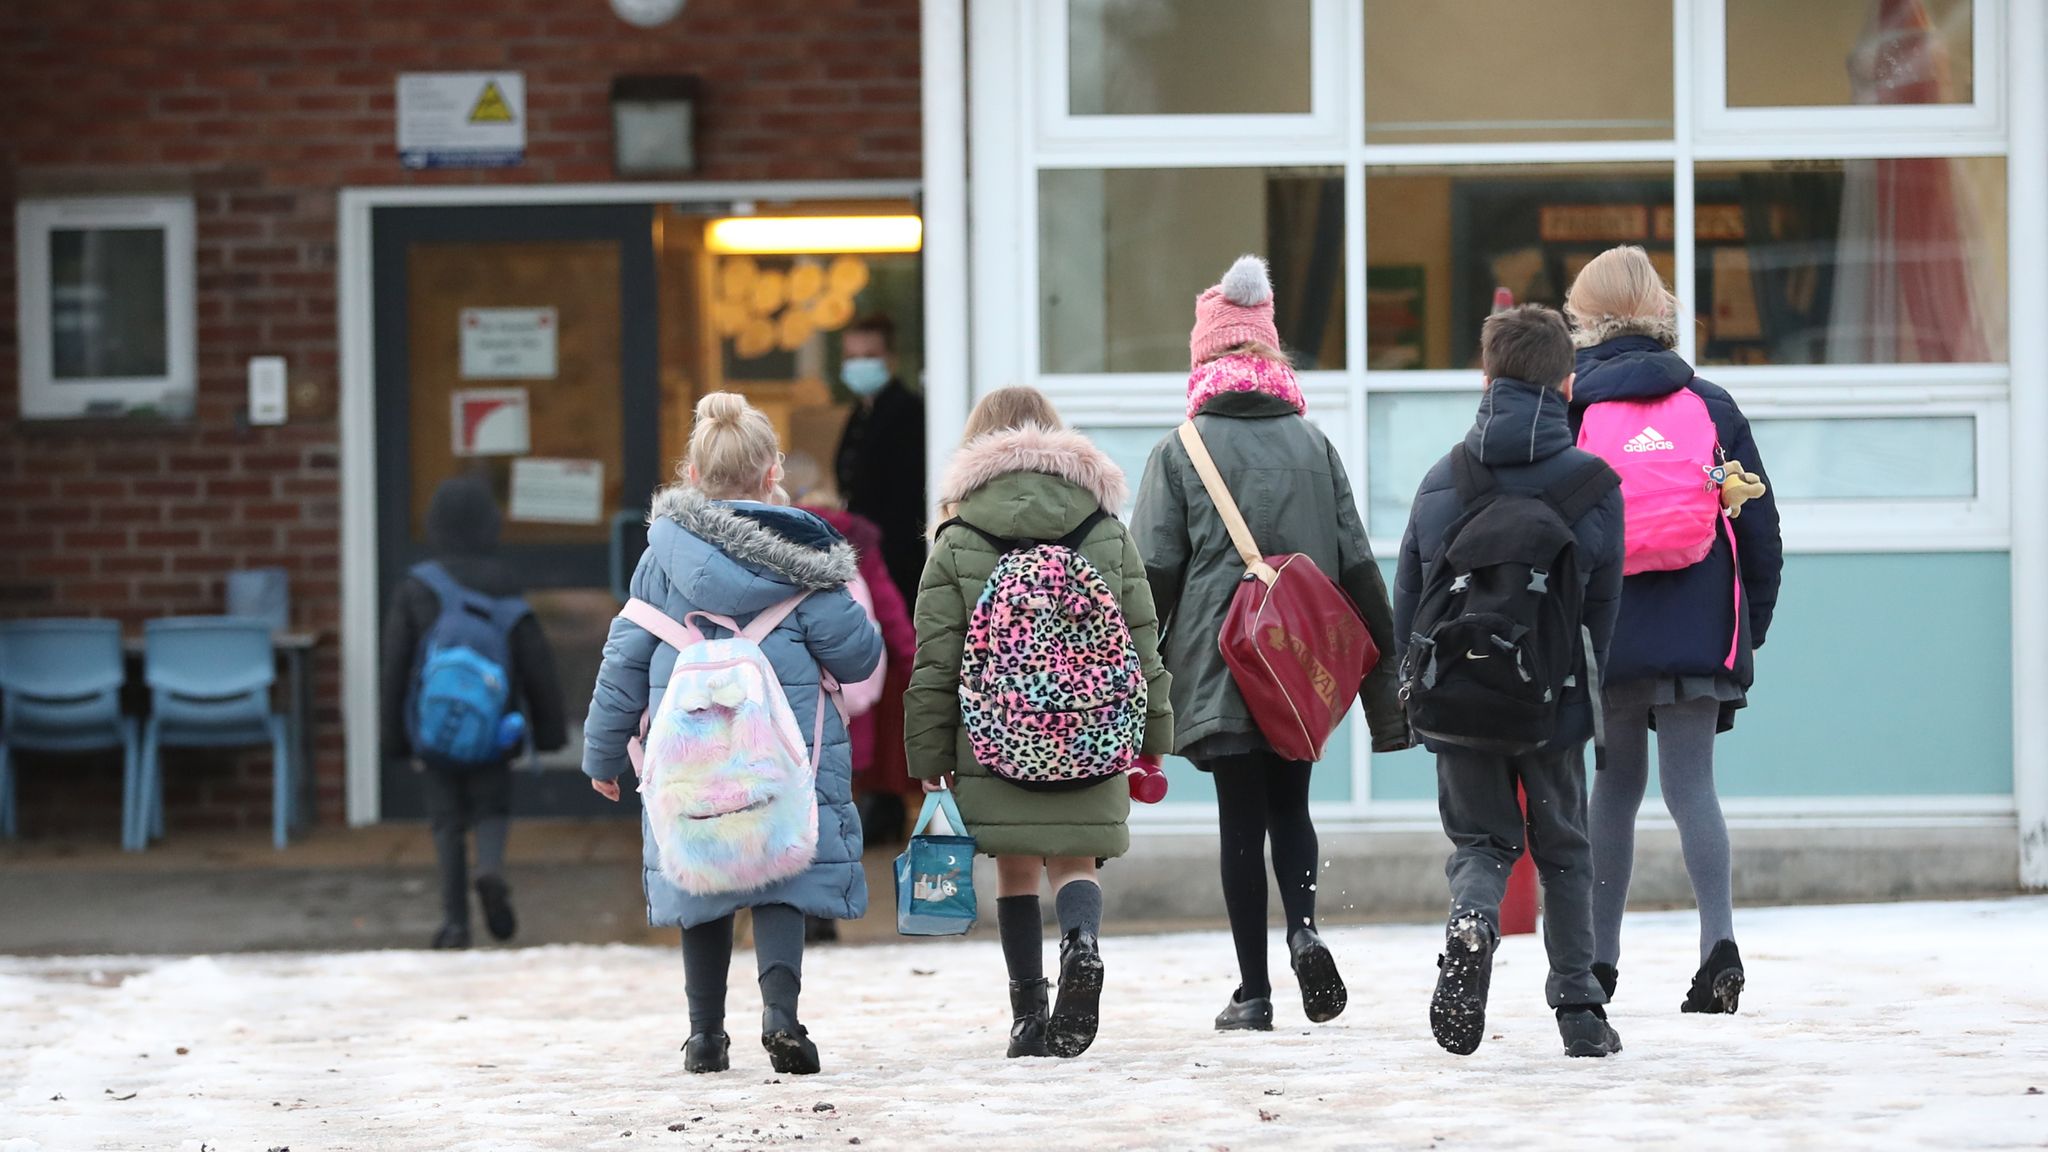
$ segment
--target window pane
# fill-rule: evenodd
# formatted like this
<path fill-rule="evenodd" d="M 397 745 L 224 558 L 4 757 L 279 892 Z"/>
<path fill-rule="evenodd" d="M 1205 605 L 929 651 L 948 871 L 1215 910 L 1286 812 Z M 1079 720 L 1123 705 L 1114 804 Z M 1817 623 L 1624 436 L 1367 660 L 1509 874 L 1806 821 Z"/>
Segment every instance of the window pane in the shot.
<path fill-rule="evenodd" d="M 1173 430 L 1169 427 L 1151 426 L 1120 427 L 1107 426 L 1103 427 L 1081 427 L 1077 430 L 1086 436 L 1121 468 L 1127 478 L 1130 495 L 1123 507 L 1109 510 L 1128 523 L 1135 506 L 1135 496 L 1152 450 Z"/>
<path fill-rule="evenodd" d="M 1967 416 L 1923 418 L 1761 418 L 1751 425 L 1775 490 L 1783 499 L 1970 499 L 1976 495 L 1975 418 Z"/>
<path fill-rule="evenodd" d="M 1673 179 L 1668 165 L 1529 165 L 1512 167 L 1368 168 L 1366 196 L 1369 365 L 1386 368 L 1476 368 L 1479 326 L 1492 309 L 1496 289 L 1506 289 L 1517 303 L 1560 305 L 1571 277 L 1596 254 L 1620 242 L 1644 244 L 1669 278 L 1674 260 L 1669 228 Z"/>
<path fill-rule="evenodd" d="M 1377 539 L 1397 539 L 1403 534 L 1413 498 L 1428 469 L 1466 434 L 1473 422 L 1480 395 L 1475 392 L 1373 392 L 1367 398 L 1367 468 L 1369 495 L 1368 532 Z"/>
<path fill-rule="evenodd" d="M 2005 161 L 1999 158 L 1916 158 L 1700 165 L 1697 171 L 1697 278 L 1702 363 L 1832 364 L 2001 361 L 2006 354 L 2006 248 Z"/>
<path fill-rule="evenodd" d="M 1870 0 L 1727 0 L 1727 104 L 1731 107 L 1780 107 L 1967 104 L 1973 101 L 1972 0 L 1915 0 L 1882 3 Z"/>
<path fill-rule="evenodd" d="M 1045 170 L 1039 183 L 1041 361 L 1047 373 L 1186 371 L 1194 300 L 1244 252 L 1264 253 L 1272 266 L 1279 334 L 1300 368 L 1341 369 L 1345 363 L 1344 300 L 1345 282 L 1342 178 L 1336 169 L 1221 169 Z"/>
<path fill-rule="evenodd" d="M 1365 6 L 1366 140 L 1376 144 L 1443 142 L 1668 139 L 1673 135 L 1672 29 L 1670 4 L 1637 0 L 1574 0 L 1533 4 L 1523 0 L 1371 0 Z M 1590 29 L 1605 48 L 1588 55 Z"/>
<path fill-rule="evenodd" d="M 165 231 L 160 228 L 111 228 L 107 229 L 56 229 L 49 233 L 52 369 L 56 380 L 168 376 Z"/>
<path fill-rule="evenodd" d="M 1310 0 L 1265 0 L 1254 8 L 1233 0 L 1068 0 L 1069 106 L 1073 115 L 1219 114 L 1308 114 L 1311 110 Z"/>

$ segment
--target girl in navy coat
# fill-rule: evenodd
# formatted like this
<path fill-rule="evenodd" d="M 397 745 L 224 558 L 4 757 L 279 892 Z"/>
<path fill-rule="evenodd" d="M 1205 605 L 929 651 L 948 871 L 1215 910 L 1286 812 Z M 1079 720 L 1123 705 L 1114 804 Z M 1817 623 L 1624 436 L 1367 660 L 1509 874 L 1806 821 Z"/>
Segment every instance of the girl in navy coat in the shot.
<path fill-rule="evenodd" d="M 1636 817 L 1647 786 L 1649 732 L 1657 731 L 1660 790 L 1677 825 L 1701 920 L 1701 966 L 1681 1007 L 1682 1012 L 1734 1013 L 1745 977 L 1733 934 L 1729 839 L 1712 778 L 1715 734 L 1730 728 L 1754 681 L 1754 651 L 1764 644 L 1777 600 L 1783 556 L 1777 507 L 1766 482 L 1764 495 L 1746 503 L 1716 536 L 1711 552 L 1687 568 L 1627 575 L 1604 677 L 1606 744 L 1590 807 L 1595 871 L 1596 975 L 1612 995 L 1620 950 L 1620 930 L 1632 868 Z M 1702 379 L 1677 353 L 1676 303 L 1643 249 L 1631 246 L 1612 249 L 1591 261 L 1572 284 L 1566 306 L 1579 348 L 1571 414 L 1575 431 L 1590 406 L 1614 401 L 1651 401 L 1688 389 L 1704 402 L 1725 461 L 1738 461 L 1761 481 L 1766 474 L 1748 422 L 1728 392 Z"/>

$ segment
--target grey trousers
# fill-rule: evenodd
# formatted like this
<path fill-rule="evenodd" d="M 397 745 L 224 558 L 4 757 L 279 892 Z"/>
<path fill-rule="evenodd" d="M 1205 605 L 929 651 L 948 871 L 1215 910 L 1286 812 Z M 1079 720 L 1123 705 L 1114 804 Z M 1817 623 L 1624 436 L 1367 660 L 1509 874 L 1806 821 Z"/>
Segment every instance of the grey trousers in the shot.
<path fill-rule="evenodd" d="M 510 767 L 502 764 L 466 769 L 427 766 L 423 779 L 438 864 L 445 924 L 468 927 L 469 919 L 467 842 L 473 829 L 476 846 L 476 873 L 479 877 L 502 876 L 508 832 L 512 781 Z"/>
<path fill-rule="evenodd" d="M 1583 744 L 1567 750 L 1513 757 L 1453 747 L 1438 754 L 1439 809 L 1444 831 L 1455 847 L 1445 867 L 1451 894 L 1451 918 L 1476 913 L 1498 936 L 1500 907 L 1511 869 L 1524 851 L 1525 823 L 1515 787 L 1519 781 L 1528 798 L 1526 840 L 1543 886 L 1543 935 L 1551 970 L 1545 989 L 1550 1006 L 1606 1003 L 1607 997 L 1590 971 L 1594 958 L 1592 853 L 1587 835 L 1587 799 Z"/>

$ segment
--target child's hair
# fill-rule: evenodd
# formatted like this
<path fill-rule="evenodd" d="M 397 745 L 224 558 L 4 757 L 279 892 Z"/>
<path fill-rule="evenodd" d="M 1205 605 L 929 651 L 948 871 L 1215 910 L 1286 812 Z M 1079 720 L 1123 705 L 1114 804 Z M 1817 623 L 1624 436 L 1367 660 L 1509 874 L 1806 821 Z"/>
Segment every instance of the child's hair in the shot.
<path fill-rule="evenodd" d="M 1669 291 L 1645 250 L 1633 244 L 1609 249 L 1589 261 L 1572 282 L 1564 307 L 1576 328 L 1574 339 L 1580 346 L 1591 346 L 1625 334 L 1642 334 L 1658 339 L 1668 348 L 1677 344 L 1677 309 L 1675 296 Z"/>
<path fill-rule="evenodd" d="M 754 498 L 761 496 L 764 483 L 778 463 L 779 446 L 776 432 L 768 417 L 735 392 L 713 392 L 700 399 L 695 410 L 695 424 L 689 441 L 686 465 L 695 470 L 695 486 L 707 496 L 717 499 Z"/>
<path fill-rule="evenodd" d="M 1218 359 L 1228 356 L 1249 356 L 1263 359 L 1293 368 L 1291 356 L 1283 350 L 1261 341 L 1253 340 L 1230 347 L 1210 359 Z"/>
<path fill-rule="evenodd" d="M 1481 340 L 1482 368 L 1488 379 L 1509 378 L 1551 390 L 1559 389 L 1574 370 L 1573 340 L 1562 315 L 1541 305 L 1525 304 L 1490 315 L 1482 325 Z"/>
<path fill-rule="evenodd" d="M 962 439 L 963 445 L 991 432 L 1006 431 L 1032 425 L 1048 430 L 1058 430 L 1065 426 L 1049 399 L 1037 389 L 1025 386 L 1012 386 L 995 390 L 985 395 L 977 404 L 969 416 Z"/>

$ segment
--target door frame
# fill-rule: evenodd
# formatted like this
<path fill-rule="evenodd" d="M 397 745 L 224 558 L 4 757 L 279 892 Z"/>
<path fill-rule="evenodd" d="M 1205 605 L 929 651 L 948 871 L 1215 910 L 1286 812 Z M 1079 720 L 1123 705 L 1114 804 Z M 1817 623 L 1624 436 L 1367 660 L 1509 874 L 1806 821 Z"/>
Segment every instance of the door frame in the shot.
<path fill-rule="evenodd" d="M 399 187 L 346 187 L 339 192 L 338 216 L 339 404 L 342 522 L 341 652 L 346 814 L 351 827 L 375 823 L 382 818 L 379 742 L 378 638 L 379 572 L 378 475 L 374 266 L 374 209 L 386 207 L 562 207 L 595 205 L 828 200 L 916 200 L 922 188 L 918 181 L 851 180 L 847 181 Z"/>

